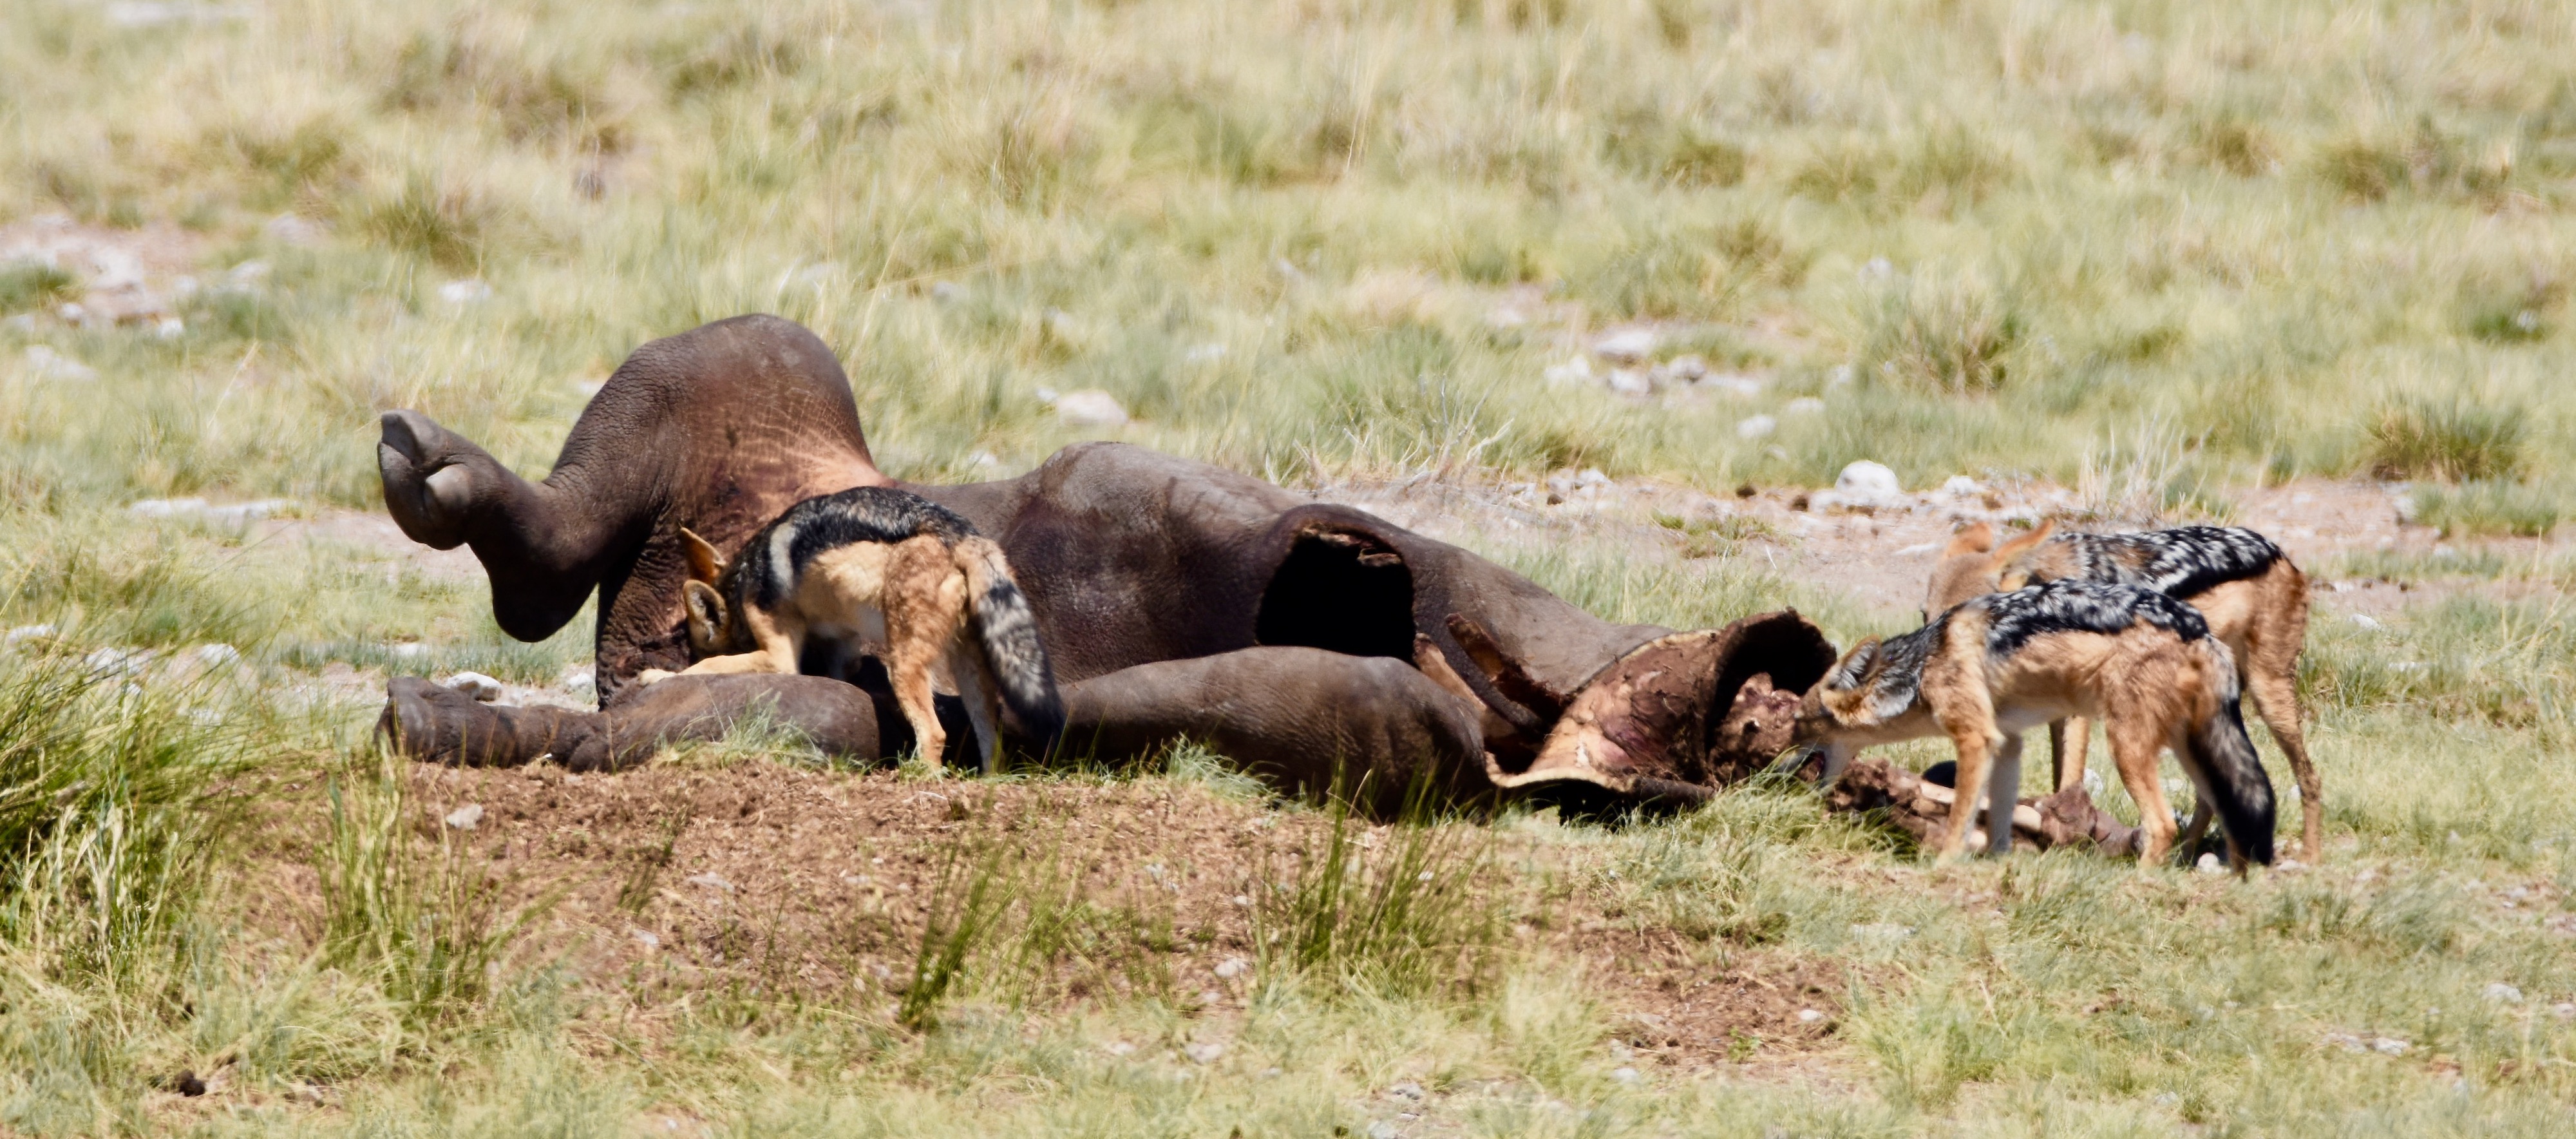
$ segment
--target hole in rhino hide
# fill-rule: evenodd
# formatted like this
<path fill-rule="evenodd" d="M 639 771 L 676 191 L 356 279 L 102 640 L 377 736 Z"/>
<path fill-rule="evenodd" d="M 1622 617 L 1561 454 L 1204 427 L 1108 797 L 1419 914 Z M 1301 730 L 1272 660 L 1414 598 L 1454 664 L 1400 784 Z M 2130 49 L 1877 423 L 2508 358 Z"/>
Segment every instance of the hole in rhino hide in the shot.
<path fill-rule="evenodd" d="M 1313 525 L 1298 534 L 1262 596 L 1254 636 L 1260 645 L 1312 647 L 1352 655 L 1412 659 L 1415 634 L 1412 579 L 1409 567 L 1395 550 L 1368 534 L 1340 528 Z"/>
<path fill-rule="evenodd" d="M 1727 658 L 1712 689 L 1712 715 L 1708 721 L 1706 746 L 1721 764 L 1731 759 L 1740 763 L 1767 762 L 1770 757 L 1752 750 L 1735 756 L 1737 741 L 1721 738 L 1729 718 L 1721 713 L 1737 701 L 1748 681 L 1759 675 L 1767 676 L 1768 685 L 1785 700 L 1792 715 L 1798 699 L 1828 672 L 1837 659 L 1833 646 L 1821 638 L 1812 626 L 1790 614 L 1744 624 L 1736 650 Z"/>

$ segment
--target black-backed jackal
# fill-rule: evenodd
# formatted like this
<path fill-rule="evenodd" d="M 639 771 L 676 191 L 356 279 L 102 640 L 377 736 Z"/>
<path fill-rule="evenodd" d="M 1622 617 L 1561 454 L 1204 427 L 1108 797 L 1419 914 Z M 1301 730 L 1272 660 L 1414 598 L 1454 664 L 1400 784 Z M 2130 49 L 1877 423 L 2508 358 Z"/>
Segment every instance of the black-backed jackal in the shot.
<path fill-rule="evenodd" d="M 1991 526 L 1978 522 L 1955 535 L 1932 575 L 1925 612 L 1938 613 L 1978 595 L 2053 581 L 2073 580 L 2141 587 L 2187 602 L 2202 614 L 2212 634 L 2233 653 L 2240 683 L 2287 758 L 2302 799 L 2301 855 L 2312 862 L 2323 858 L 2321 783 L 2305 747 L 2295 677 L 2309 616 L 2308 580 L 2277 546 L 2259 533 L 2239 527 L 2192 526 L 2145 532 L 2051 536 L 2049 523 L 1996 546 Z M 2082 782 L 2089 729 L 2079 718 L 2051 725 L 2059 788 Z M 2185 830 L 2185 841 L 2195 841 L 2210 821 L 2203 806 Z"/>
<path fill-rule="evenodd" d="M 817 637 L 847 641 L 879 657 L 925 761 L 938 768 L 947 738 L 934 711 L 934 690 L 952 688 L 966 707 L 982 769 L 989 773 L 1001 742 L 996 726 L 1000 707 L 1006 705 L 1026 735 L 1050 745 L 1063 730 L 1063 708 L 1032 612 L 995 542 L 980 536 L 966 519 L 916 495 L 892 488 L 862 487 L 800 501 L 751 538 L 731 563 L 701 537 L 683 529 L 692 579 L 683 587 L 694 662 L 685 673 L 796 673 L 806 640 Z M 638 678 L 649 683 L 672 674 L 652 669 Z"/>
<path fill-rule="evenodd" d="M 2224 823 L 2234 865 L 2273 860 L 2273 791 L 2240 719 L 2235 663 L 2195 608 L 2148 589 L 2065 580 L 1978 597 L 1945 611 L 1911 634 L 1864 641 L 1846 654 L 1801 701 L 1798 739 L 1826 744 L 1826 778 L 1836 778 L 1856 747 L 1938 735 L 1949 738 L 1957 749 L 1956 799 L 1938 855 L 1946 861 L 1962 854 L 1981 792 L 1989 792 L 1989 847 L 1999 853 L 2011 849 L 2011 813 L 2018 791 L 2021 732 L 2042 723 L 2077 715 L 2102 719 L 2120 776 L 2143 815 L 2145 863 L 2163 860 L 2177 832 L 2159 777 L 2159 755 L 2169 747 Z"/>

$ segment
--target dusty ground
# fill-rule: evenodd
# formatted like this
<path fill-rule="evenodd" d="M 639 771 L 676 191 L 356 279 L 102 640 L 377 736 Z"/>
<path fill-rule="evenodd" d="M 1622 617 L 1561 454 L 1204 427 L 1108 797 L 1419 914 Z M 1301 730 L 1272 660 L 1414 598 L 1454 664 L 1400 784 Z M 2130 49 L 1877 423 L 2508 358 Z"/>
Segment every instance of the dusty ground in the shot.
<path fill-rule="evenodd" d="M 1265 883 L 1292 883 L 1329 838 L 1329 818 L 1170 781 L 926 782 L 887 771 L 848 773 L 753 761 L 717 768 L 679 760 L 616 775 L 574 775 L 548 765 L 510 771 L 413 768 L 404 811 L 416 836 L 447 844 L 468 871 L 500 890 L 496 915 L 531 915 L 519 955 L 566 964 L 646 1021 L 687 993 L 721 992 L 752 1000 L 830 1004 L 891 1021 L 932 917 L 951 923 L 965 878 L 989 856 L 1021 896 L 1072 900 L 1066 935 L 1044 960 L 1014 963 L 1040 1008 L 1148 996 L 1195 1013 L 1214 1032 L 1237 1020 L 1260 976 L 1255 936 L 1283 911 L 1253 903 Z M 1501 845 L 1462 886 L 1509 921 L 1496 931 L 1515 955 L 1531 952 L 1585 971 L 1635 1061 L 1695 1068 L 1812 1067 L 1831 1036 L 1850 979 L 1841 963 L 1774 949 L 1708 943 L 1620 918 L 1584 889 L 1580 849 L 1549 842 L 1546 817 L 1521 827 L 1473 829 Z M 319 914 L 319 876 L 310 861 L 327 814 L 316 796 L 290 795 L 263 859 L 278 904 Z M 1348 840 L 1364 862 L 1390 847 L 1389 829 L 1356 827 Z M 993 943 L 1005 954 L 1019 943 L 1009 934 Z"/>

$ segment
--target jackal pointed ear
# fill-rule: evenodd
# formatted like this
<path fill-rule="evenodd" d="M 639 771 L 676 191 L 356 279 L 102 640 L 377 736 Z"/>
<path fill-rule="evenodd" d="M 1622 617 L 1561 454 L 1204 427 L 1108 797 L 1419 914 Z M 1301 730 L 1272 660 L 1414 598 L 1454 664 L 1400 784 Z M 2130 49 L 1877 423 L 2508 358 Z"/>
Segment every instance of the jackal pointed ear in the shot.
<path fill-rule="evenodd" d="M 688 528 L 680 527 L 679 532 L 690 569 L 691 578 L 695 581 L 710 583 L 718 582 L 728 562 L 710 543 Z"/>
<path fill-rule="evenodd" d="M 1993 548 L 1995 535 L 1992 523 L 1979 521 L 1958 530 L 1943 551 L 1943 558 L 1985 553 Z"/>
<path fill-rule="evenodd" d="M 684 603 L 687 614 L 687 625 L 692 647 L 703 653 L 711 652 L 718 648 L 727 620 L 726 604 L 714 587 L 706 582 L 692 580 L 684 584 Z"/>
<path fill-rule="evenodd" d="M 2002 565 L 2045 542 L 2054 532 L 2054 519 L 2043 519 L 2040 524 L 2027 533 L 2008 540 L 1994 550 L 1997 565 Z"/>
<path fill-rule="evenodd" d="M 1832 690 L 1847 690 L 1858 686 L 1875 665 L 1880 649 L 1880 639 L 1870 636 L 1852 648 L 1826 677 L 1826 687 Z"/>

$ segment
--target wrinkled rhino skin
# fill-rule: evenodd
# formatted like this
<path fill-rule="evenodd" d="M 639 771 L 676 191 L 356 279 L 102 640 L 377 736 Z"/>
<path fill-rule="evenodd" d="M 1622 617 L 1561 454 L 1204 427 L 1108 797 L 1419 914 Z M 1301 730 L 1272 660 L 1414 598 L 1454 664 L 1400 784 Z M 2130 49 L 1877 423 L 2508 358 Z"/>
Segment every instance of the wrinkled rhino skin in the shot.
<path fill-rule="evenodd" d="M 379 467 L 388 510 L 407 535 L 437 549 L 470 546 L 491 579 L 494 617 L 507 633 L 524 641 L 542 640 L 575 616 L 594 587 L 600 589 L 597 684 L 604 703 L 645 667 L 681 670 L 689 661 L 677 603 L 687 568 L 676 530 L 685 525 L 729 550 L 797 500 L 854 486 L 888 484 L 868 452 L 847 378 L 828 348 L 801 325 L 756 314 L 720 321 L 639 347 L 612 375 L 575 423 L 551 473 L 539 483 L 523 480 L 477 446 L 415 411 L 387 411 L 380 419 Z"/>
<path fill-rule="evenodd" d="M 1493 791 L 1481 772 L 1482 741 L 1473 705 L 1443 690 L 1405 662 L 1380 657 L 1358 658 L 1312 648 L 1278 646 L 1140 665 L 1068 687 L 1066 744 L 1075 756 L 1136 757 L 1185 740 L 1200 741 L 1276 787 L 1313 798 L 1339 791 L 1374 814 L 1392 816 L 1419 785 L 1435 802 L 1462 803 Z"/>
<path fill-rule="evenodd" d="M 495 619 L 516 638 L 541 639 L 570 619 L 594 585 L 600 590 L 596 675 L 603 707 L 616 713 L 643 668 L 684 669 L 682 526 L 729 550 L 796 500 L 857 485 L 901 485 L 962 514 L 1002 545 L 1035 612 L 1060 682 L 1089 689 L 1096 738 L 1146 747 L 1191 722 L 1294 783 L 1336 768 L 1290 752 L 1315 741 L 1368 750 L 1368 770 L 1430 769 L 1455 790 L 1481 781 L 1456 773 L 1466 738 L 1524 766 L 1591 680 L 1671 630 L 1603 621 L 1486 559 L 1347 507 L 1320 503 L 1229 470 L 1115 443 L 1076 444 L 1017 479 L 953 487 L 892 483 L 872 463 L 845 374 L 819 338 L 781 318 L 746 315 L 645 344 L 615 371 L 574 426 L 553 470 L 541 483 L 522 480 L 477 446 L 413 411 L 386 412 L 378 455 L 388 508 L 407 534 L 439 549 L 468 544 L 491 576 Z M 1717 682 L 1657 696 L 1667 704 L 1702 697 L 1711 708 L 1655 716 L 1690 734 L 1678 757 L 1693 774 L 1706 769 L 1704 734 L 1745 676 L 1767 671 L 1786 688 L 1812 669 L 1700 638 L 1673 652 L 1721 654 L 1690 667 Z M 531 759 L 556 734 L 581 730 L 532 711 L 518 718 L 455 714 L 491 738 L 480 754 Z M 1171 704 L 1173 693 L 1260 682 L 1265 675 L 1290 679 L 1213 724 Z M 1617 727 L 1619 710 L 1593 700 L 1585 714 Z M 1199 663 L 1252 649 L 1310 652 Z M 1336 727 L 1324 715 L 1337 706 L 1354 712 Z M 1668 768 L 1676 757 L 1646 755 L 1647 767 Z M 392 705 L 441 698 L 412 691 Z"/>
<path fill-rule="evenodd" d="M 548 758 L 573 771 L 615 770 L 636 765 L 669 743 L 718 740 L 749 716 L 767 716 L 775 726 L 794 731 L 824 754 L 875 761 L 890 750 L 880 736 L 876 703 L 867 691 L 835 679 L 804 676 L 690 676 L 642 687 L 600 713 L 549 707 L 511 707 L 478 703 L 467 695 L 413 676 L 392 679 L 377 730 L 398 753 L 417 760 L 464 766 L 518 766 Z"/>

